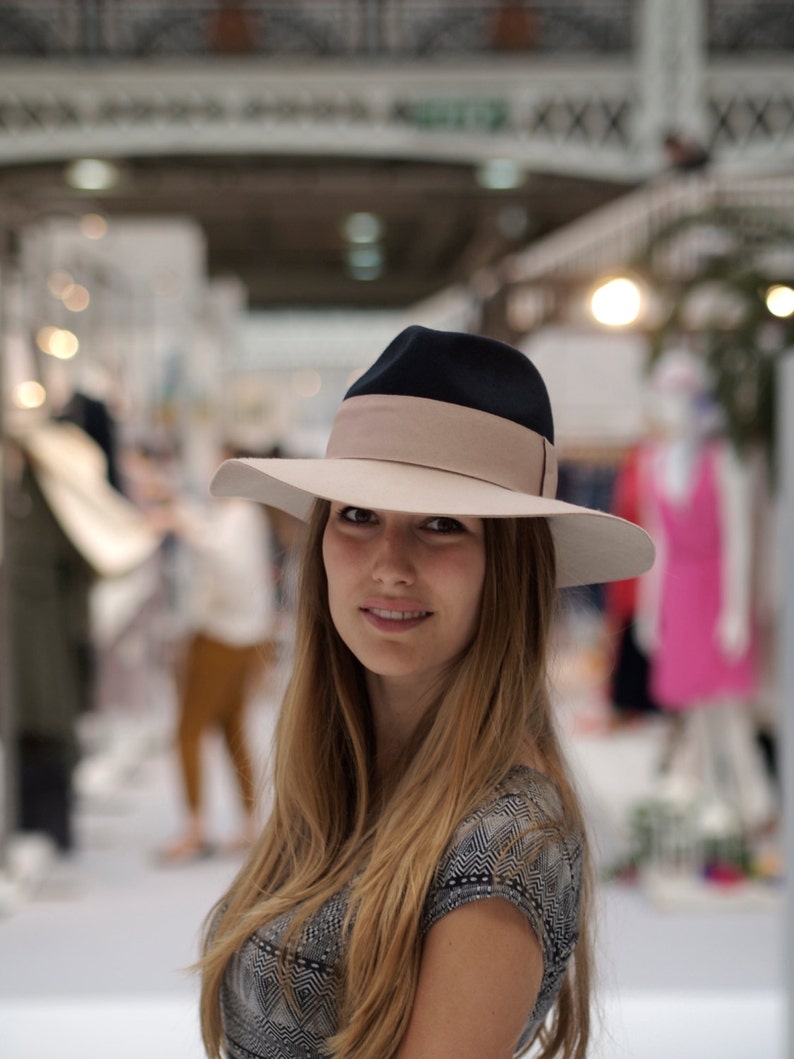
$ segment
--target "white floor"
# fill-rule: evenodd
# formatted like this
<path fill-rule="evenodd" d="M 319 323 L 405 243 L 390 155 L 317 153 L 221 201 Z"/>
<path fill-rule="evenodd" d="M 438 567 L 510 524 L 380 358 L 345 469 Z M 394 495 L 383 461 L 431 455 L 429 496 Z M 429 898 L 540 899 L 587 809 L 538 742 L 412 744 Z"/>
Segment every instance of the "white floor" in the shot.
<path fill-rule="evenodd" d="M 200 922 L 236 868 L 235 858 L 217 857 L 189 867 L 168 870 L 157 867 L 151 854 L 158 843 L 174 834 L 178 819 L 176 775 L 162 736 L 170 721 L 168 705 L 155 706 L 145 727 L 152 741 L 145 756 L 131 755 L 122 781 L 105 787 L 101 769 L 85 777 L 94 794 L 83 801 L 79 815 L 79 853 L 72 864 L 58 868 L 38 891 L 0 918 L 0 1058 L 7 1059 L 197 1059 L 202 1054 L 196 1026 L 195 983 L 187 968 L 196 954 Z M 773 899 L 760 908 L 738 908 L 716 898 L 701 910 L 658 911 L 640 889 L 612 885 L 601 888 L 600 958 L 601 1029 L 591 1059 L 784 1059 L 781 904 Z M 596 730 L 576 736 L 573 747 L 604 859 L 619 847 L 622 807 L 647 780 L 656 747 L 652 728 L 615 735 Z M 228 775 L 217 746 L 211 746 L 211 797 L 218 831 L 230 828 L 233 809 Z M 272 700 L 257 703 L 254 722 L 260 746 L 266 747 L 273 722 Z"/>

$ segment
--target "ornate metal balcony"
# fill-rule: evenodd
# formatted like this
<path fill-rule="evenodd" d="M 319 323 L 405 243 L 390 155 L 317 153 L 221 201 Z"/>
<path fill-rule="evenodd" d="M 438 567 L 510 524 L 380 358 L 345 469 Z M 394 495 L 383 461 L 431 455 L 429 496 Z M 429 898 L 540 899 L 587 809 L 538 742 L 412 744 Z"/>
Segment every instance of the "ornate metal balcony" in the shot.
<path fill-rule="evenodd" d="M 0 0 L 0 54 L 25 58 L 76 58 L 133 59 L 151 57 L 209 57 L 227 55 L 326 57 L 380 56 L 413 58 L 508 53 L 595 55 L 628 53 L 632 50 L 641 0 L 458 0 L 454 2 L 401 0 L 296 0 L 290 3 L 273 0 L 204 0 L 164 3 L 159 0 Z M 789 51 L 794 47 L 794 7 L 785 0 L 709 0 L 706 31 L 708 49 L 713 55 Z"/>
<path fill-rule="evenodd" d="M 451 3 L 403 0 L 301 0 L 291 3 L 250 0 L 209 0 L 202 2 L 172 3 L 118 0 L 29 0 L 23 3 L 0 0 L 0 53 L 25 58 L 73 58 L 134 59 L 153 57 L 208 57 L 228 55 L 328 57 L 384 56 L 413 58 L 523 52 L 593 54 L 629 52 L 632 46 L 634 0 L 538 0 L 533 3 L 460 0 Z"/>
<path fill-rule="evenodd" d="M 744 54 L 756 52 L 788 51 L 794 48 L 794 6 L 789 2 L 761 2 L 756 0 L 711 0 L 708 12 L 708 34 L 709 50 L 714 54 Z"/>

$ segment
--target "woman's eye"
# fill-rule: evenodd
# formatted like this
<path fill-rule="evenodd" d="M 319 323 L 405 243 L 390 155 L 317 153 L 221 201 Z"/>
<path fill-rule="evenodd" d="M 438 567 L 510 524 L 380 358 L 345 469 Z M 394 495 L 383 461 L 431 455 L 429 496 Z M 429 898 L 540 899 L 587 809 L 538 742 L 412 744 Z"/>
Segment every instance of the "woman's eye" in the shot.
<path fill-rule="evenodd" d="M 374 519 L 374 514 L 371 510 L 349 506 L 342 508 L 339 512 L 339 518 L 343 521 L 356 525 L 365 525 L 371 523 Z"/>
<path fill-rule="evenodd" d="M 463 532 L 464 528 L 462 524 L 457 520 L 451 517 L 445 516 L 438 516 L 429 520 L 425 523 L 425 527 L 437 533 L 447 534 Z"/>

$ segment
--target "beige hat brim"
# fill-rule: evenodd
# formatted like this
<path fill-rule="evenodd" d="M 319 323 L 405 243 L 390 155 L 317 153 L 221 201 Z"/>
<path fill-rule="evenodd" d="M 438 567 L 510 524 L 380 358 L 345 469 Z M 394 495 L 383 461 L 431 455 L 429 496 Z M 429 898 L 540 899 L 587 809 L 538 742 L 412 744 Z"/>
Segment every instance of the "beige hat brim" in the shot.
<path fill-rule="evenodd" d="M 211 481 L 210 492 L 217 497 L 241 497 L 269 505 L 305 520 L 315 497 L 371 509 L 478 517 L 546 517 L 556 544 L 559 588 L 624 579 L 640 575 L 652 566 L 655 548 L 648 534 L 637 525 L 612 515 L 551 498 L 521 493 L 489 482 L 448 471 L 403 463 L 364 459 L 329 458 L 323 459 L 233 459 L 222 464 Z"/>

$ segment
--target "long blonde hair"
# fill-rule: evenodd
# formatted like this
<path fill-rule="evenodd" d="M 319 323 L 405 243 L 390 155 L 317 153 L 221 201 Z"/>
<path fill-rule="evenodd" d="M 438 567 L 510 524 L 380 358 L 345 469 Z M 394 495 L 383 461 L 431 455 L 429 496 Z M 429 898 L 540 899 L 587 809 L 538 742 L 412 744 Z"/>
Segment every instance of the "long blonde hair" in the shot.
<path fill-rule="evenodd" d="M 472 645 L 452 667 L 383 791 L 374 788 L 372 767 L 374 743 L 362 668 L 342 642 L 331 621 L 321 547 L 329 504 L 317 500 L 309 522 L 297 614 L 294 668 L 276 729 L 273 808 L 262 835 L 243 868 L 208 917 L 202 961 L 201 1027 L 208 1056 L 221 1059 L 220 987 L 229 960 L 252 933 L 283 912 L 293 912 L 281 952 L 291 952 L 314 912 L 345 884 L 351 884 L 339 1027 L 328 1048 L 333 1059 L 387 1059 L 396 1052 L 410 1018 L 420 962 L 422 910 L 434 873 L 457 824 L 530 751 L 560 792 L 563 806 L 562 827 L 584 831 L 582 816 L 557 738 L 549 703 L 546 663 L 555 602 L 554 544 L 544 519 L 485 519 L 486 571 L 480 620 Z M 589 913 L 591 889 L 588 870 L 581 904 L 579 941 L 553 1013 L 541 1031 L 538 1059 L 584 1059 L 589 1033 L 590 972 Z"/>

